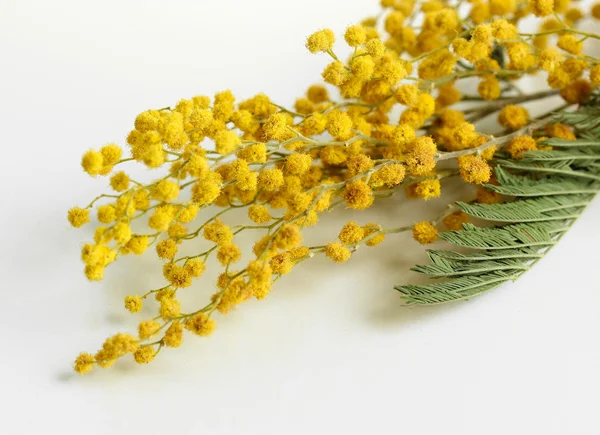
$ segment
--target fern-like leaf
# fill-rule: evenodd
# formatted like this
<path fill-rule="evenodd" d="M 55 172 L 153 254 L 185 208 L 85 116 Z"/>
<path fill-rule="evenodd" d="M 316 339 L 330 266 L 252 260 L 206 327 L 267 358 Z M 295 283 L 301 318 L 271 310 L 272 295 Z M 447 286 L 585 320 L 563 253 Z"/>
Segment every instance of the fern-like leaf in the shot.
<path fill-rule="evenodd" d="M 497 204 L 476 204 L 457 202 L 458 208 L 470 216 L 497 224 L 490 227 L 479 227 L 472 224 L 464 224 L 462 230 L 442 232 L 438 237 L 456 246 L 470 250 L 466 253 L 447 250 L 428 250 L 430 264 L 414 266 L 413 270 L 440 281 L 425 285 L 406 285 L 396 286 L 406 304 L 439 304 L 469 298 L 517 278 L 546 254 L 558 241 L 591 202 L 600 188 L 600 107 L 587 106 L 574 113 L 557 113 L 554 120 L 574 126 L 579 136 L 577 140 L 550 139 L 545 141 L 553 150 L 527 152 L 521 161 L 506 159 L 498 160 L 495 170 L 498 185 L 486 185 L 485 187 L 501 194 L 515 197 L 514 201 Z"/>
<path fill-rule="evenodd" d="M 566 177 L 557 176 L 546 178 L 527 176 L 521 176 L 513 174 L 505 170 L 501 167 L 497 167 L 495 173 L 500 185 L 485 185 L 486 188 L 504 195 L 520 197 L 529 197 L 578 194 L 596 194 L 600 189 L 600 183 Z"/>

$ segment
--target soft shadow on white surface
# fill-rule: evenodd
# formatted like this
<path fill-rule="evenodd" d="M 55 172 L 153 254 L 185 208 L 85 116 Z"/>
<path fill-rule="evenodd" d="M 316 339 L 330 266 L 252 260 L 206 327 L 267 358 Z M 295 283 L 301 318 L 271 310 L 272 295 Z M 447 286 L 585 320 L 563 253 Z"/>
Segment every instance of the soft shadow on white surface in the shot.
<path fill-rule="evenodd" d="M 87 377 L 72 376 L 70 365 L 78 351 L 95 351 L 107 336 L 118 331 L 132 331 L 143 316 L 129 314 L 122 308 L 123 295 L 142 292 L 163 282 L 153 255 L 124 259 L 108 269 L 103 283 L 87 283 L 78 257 L 82 242 L 91 238 L 89 230 L 67 228 L 66 209 L 86 201 L 107 188 L 107 180 L 86 178 L 78 166 L 83 151 L 114 140 L 122 144 L 136 113 L 149 108 L 169 105 L 184 97 L 231 88 L 241 99 L 263 90 L 283 104 L 291 104 L 300 91 L 317 80 L 327 59 L 307 53 L 302 44 L 307 33 L 327 25 L 339 33 L 349 24 L 378 9 L 375 0 L 344 2 L 308 0 L 299 3 L 265 0 L 220 2 L 175 0 L 170 2 L 109 0 L 100 3 L 60 0 L 54 2 L 5 0 L 0 16 L 1 79 L 0 86 L 3 140 L 0 269 L 2 280 L 2 355 L 0 363 L 2 434 L 35 434 L 48 432 L 102 434 L 173 433 L 250 434 L 363 433 L 392 434 L 597 434 L 600 383 L 598 346 L 600 287 L 596 278 L 599 204 L 597 200 L 548 257 L 518 281 L 466 302 L 434 307 L 402 307 L 393 285 L 420 279 L 407 268 L 425 259 L 424 251 L 407 235 L 392 237 L 376 248 L 362 248 L 347 265 L 335 265 L 323 258 L 314 258 L 280 280 L 267 300 L 247 302 L 228 317 L 219 317 L 216 333 L 207 339 L 187 337 L 181 349 L 166 350 L 151 365 L 140 367 L 127 360 Z M 450 189 L 446 198 L 427 203 L 427 217 L 415 214 L 423 205 L 393 199 L 381 208 L 363 213 L 331 213 L 310 236 L 316 240 L 332 241 L 346 220 L 401 225 L 438 215 L 454 192 Z M 196 284 L 183 297 L 192 308 L 213 291 Z"/>

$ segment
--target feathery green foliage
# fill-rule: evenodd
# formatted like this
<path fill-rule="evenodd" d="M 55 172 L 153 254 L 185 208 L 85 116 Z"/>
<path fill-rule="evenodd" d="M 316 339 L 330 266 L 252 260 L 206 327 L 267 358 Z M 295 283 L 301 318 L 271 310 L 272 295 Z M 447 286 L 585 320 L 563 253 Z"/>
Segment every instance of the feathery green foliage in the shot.
<path fill-rule="evenodd" d="M 529 151 L 521 160 L 499 159 L 495 171 L 499 185 L 485 185 L 489 189 L 515 199 L 499 204 L 474 204 L 457 201 L 456 206 L 465 213 L 477 219 L 490 222 L 492 226 L 481 227 L 465 223 L 462 230 L 442 232 L 438 237 L 454 245 L 471 251 L 467 253 L 441 250 L 428 250 L 430 264 L 414 266 L 413 270 L 435 279 L 446 279 L 431 284 L 396 286 L 406 304 L 437 304 L 469 298 L 516 279 L 528 270 L 553 247 L 590 203 L 600 189 L 600 108 L 596 106 L 586 106 L 573 113 L 563 112 L 555 115 L 555 120 L 575 127 L 578 136 L 578 140 L 548 139 L 544 143 L 554 148 L 546 151 Z"/>

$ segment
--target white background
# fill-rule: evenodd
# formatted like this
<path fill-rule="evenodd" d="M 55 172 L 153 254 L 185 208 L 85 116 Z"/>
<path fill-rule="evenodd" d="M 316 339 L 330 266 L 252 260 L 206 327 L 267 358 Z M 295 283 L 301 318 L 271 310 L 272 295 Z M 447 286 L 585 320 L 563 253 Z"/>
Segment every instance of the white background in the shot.
<path fill-rule="evenodd" d="M 154 363 L 143 367 L 127 362 L 82 378 L 71 373 L 71 362 L 79 351 L 96 351 L 106 336 L 118 331 L 132 331 L 141 317 L 124 312 L 121 297 L 151 288 L 161 281 L 153 255 L 128 259 L 108 269 L 105 282 L 89 284 L 82 275 L 78 251 L 92 230 L 68 228 L 66 209 L 84 203 L 107 188 L 107 179 L 90 179 L 79 169 L 82 152 L 114 140 L 122 144 L 137 112 L 170 105 L 180 98 L 231 88 L 240 100 L 262 90 L 287 105 L 317 78 L 327 59 L 309 54 L 303 47 L 305 35 L 326 25 L 339 32 L 360 18 L 378 11 L 376 0 L 141 1 L 2 0 L 0 8 L 1 214 L 0 416 L 2 434 L 157 434 L 161 433 L 266 434 L 372 433 L 377 434 L 599 434 L 600 382 L 598 255 L 600 202 L 596 201 L 554 251 L 520 280 L 467 302 L 432 308 L 402 308 L 393 285 L 417 279 L 407 269 L 425 256 L 409 237 L 392 237 L 377 249 L 360 251 L 346 266 L 314 258 L 277 283 L 277 288 L 264 302 L 248 302 L 227 318 L 219 318 L 217 331 L 208 339 L 188 337 L 181 349 L 164 351 Z M 330 241 L 348 218 L 402 225 L 418 220 L 413 203 L 404 206 L 399 198 L 371 213 L 327 216 L 315 237 Z M 427 203 L 430 218 L 444 206 L 444 199 Z M 212 289 L 196 288 L 205 297 Z"/>

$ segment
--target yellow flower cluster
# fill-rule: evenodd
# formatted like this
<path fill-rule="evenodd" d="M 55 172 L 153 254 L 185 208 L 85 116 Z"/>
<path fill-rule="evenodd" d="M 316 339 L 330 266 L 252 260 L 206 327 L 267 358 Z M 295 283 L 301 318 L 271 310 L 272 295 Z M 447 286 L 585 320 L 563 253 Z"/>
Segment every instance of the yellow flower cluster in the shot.
<path fill-rule="evenodd" d="M 163 263 L 164 282 L 142 294 L 126 296 L 123 307 L 132 313 L 141 313 L 145 305 L 154 306 L 156 317 L 139 322 L 137 337 L 121 333 L 109 338 L 96 354 L 82 353 L 75 362 L 75 371 L 87 374 L 94 366 L 107 367 L 129 353 L 138 364 L 149 363 L 163 347 L 180 347 L 185 330 L 199 336 L 209 336 L 215 328 L 215 311 L 225 315 L 252 298 L 262 300 L 270 294 L 272 283 L 312 256 L 323 254 L 337 264 L 349 261 L 360 245 L 377 246 L 390 234 L 410 231 L 421 245 L 436 242 L 441 221 L 448 230 L 460 231 L 468 216 L 453 209 L 436 219 L 397 228 L 384 228 L 376 223 L 347 222 L 336 237 L 315 246 L 303 245 L 305 228 L 316 225 L 323 214 L 339 206 L 363 211 L 398 193 L 412 199 L 439 200 L 446 180 L 455 178 L 477 187 L 474 200 L 485 204 L 503 201 L 501 196 L 485 187 L 494 182 L 495 157 L 520 159 L 529 151 L 546 149 L 538 143 L 546 136 L 574 140 L 574 132 L 562 124 L 552 124 L 545 114 L 533 118 L 526 106 L 528 102 L 560 95 L 566 108 L 592 99 L 600 85 L 600 61 L 586 54 L 587 46 L 600 37 L 577 29 L 584 19 L 600 19 L 600 5 L 593 6 L 589 15 L 568 0 L 481 0 L 466 2 L 458 9 L 453 1 L 381 0 L 382 14 L 350 26 L 338 39 L 331 29 L 321 29 L 306 38 L 307 51 L 325 57 L 321 83 L 312 85 L 287 109 L 263 93 L 239 102 L 230 90 L 181 100 L 173 106 L 144 111 L 136 117 L 126 140 L 127 151 L 113 143 L 85 153 L 80 163 L 89 176 L 106 176 L 112 192 L 99 195 L 86 206 L 68 210 L 68 221 L 77 228 L 97 219 L 93 240 L 83 246 L 81 255 L 88 280 L 102 280 L 106 267 L 123 255 L 141 255 L 150 248 Z M 213 256 L 221 270 L 204 307 L 183 307 L 179 295 L 201 278 Z M 530 94 L 521 88 L 520 79 L 533 73 L 544 77 L 548 89 Z M 126 165 L 138 163 L 154 171 L 150 182 L 136 179 Z M 241 249 L 239 233 L 257 234 L 251 255 Z M 496 115 L 498 131 L 482 131 L 480 121 L 491 115 Z M 231 222 L 231 212 L 244 208 L 248 221 Z M 534 31 L 521 28 L 530 16 L 539 28 Z"/>

